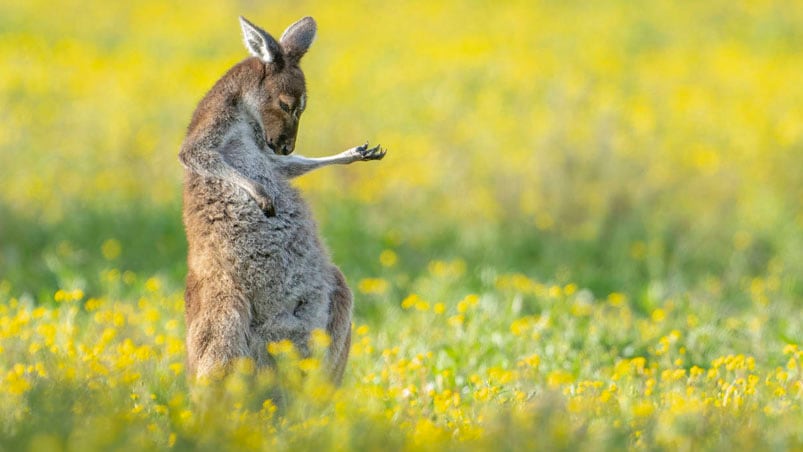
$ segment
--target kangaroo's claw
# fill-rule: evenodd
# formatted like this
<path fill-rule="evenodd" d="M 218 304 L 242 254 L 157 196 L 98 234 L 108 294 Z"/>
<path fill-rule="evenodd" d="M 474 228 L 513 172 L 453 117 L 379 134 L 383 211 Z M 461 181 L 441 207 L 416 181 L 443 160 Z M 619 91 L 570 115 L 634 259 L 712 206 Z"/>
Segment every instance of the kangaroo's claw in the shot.
<path fill-rule="evenodd" d="M 260 209 L 262 210 L 267 217 L 275 217 L 276 215 L 275 207 L 272 201 L 267 200 L 267 202 L 260 202 L 259 205 Z"/>
<path fill-rule="evenodd" d="M 260 184 L 257 184 L 256 187 L 255 194 L 252 196 L 259 207 L 267 217 L 272 217 L 276 216 L 275 206 L 272 198 L 268 194 L 264 187 Z"/>
<path fill-rule="evenodd" d="M 382 148 L 378 145 L 372 148 L 368 149 L 368 143 L 361 146 L 356 149 L 362 160 L 379 160 L 383 158 L 386 154 L 386 150 Z"/>

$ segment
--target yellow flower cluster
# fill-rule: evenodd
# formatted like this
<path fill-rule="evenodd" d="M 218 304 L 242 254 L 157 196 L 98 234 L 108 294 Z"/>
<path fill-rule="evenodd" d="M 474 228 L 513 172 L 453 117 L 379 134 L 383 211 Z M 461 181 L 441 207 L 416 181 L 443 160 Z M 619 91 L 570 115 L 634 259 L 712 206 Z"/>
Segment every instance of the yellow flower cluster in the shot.
<path fill-rule="evenodd" d="M 348 376 L 338 391 L 325 381 L 325 350 L 330 340 L 324 331 L 314 331 L 310 338 L 313 357 L 300 358 L 289 340 L 265 345 L 278 364 L 277 371 L 258 371 L 248 359 L 236 363 L 222 384 L 208 381 L 188 385 L 185 376 L 181 293 L 165 292 L 159 278 L 142 278 L 142 294 L 135 302 L 86 296 L 78 289 L 59 289 L 52 304 L 38 305 L 6 295 L 0 302 L 0 415 L 16 443 L 44 441 L 23 426 L 44 424 L 56 411 L 71 419 L 74 430 L 46 438 L 63 446 L 77 438 L 100 447 L 112 444 L 123 435 L 146 447 L 215 444 L 247 449 L 286 448 L 324 435 L 323 444 L 335 448 L 339 441 L 378 446 L 385 434 L 401 448 L 481 446 L 513 434 L 539 434 L 553 446 L 565 441 L 603 441 L 607 444 L 634 447 L 656 444 L 670 447 L 684 441 L 715 441 L 713 433 L 734 435 L 756 445 L 778 434 L 790 445 L 798 443 L 794 433 L 802 418 L 803 374 L 800 364 L 803 353 L 797 343 L 779 344 L 760 330 L 762 345 L 748 348 L 751 353 L 711 355 L 705 336 L 717 318 L 700 318 L 695 328 L 675 329 L 673 323 L 685 320 L 670 313 L 636 315 L 626 296 L 612 295 L 606 300 L 585 299 L 586 311 L 575 310 L 576 298 L 587 298 L 589 293 L 570 285 L 553 294 L 524 275 L 502 275 L 482 293 L 432 304 L 416 293 L 405 298 L 394 323 L 355 326 Z M 420 279 L 421 288 L 454 282 L 432 271 Z M 531 314 L 514 313 L 509 303 L 525 293 L 533 297 L 517 309 Z M 612 319 L 630 318 L 644 327 L 624 329 Z M 358 438 L 367 425 L 379 432 L 376 437 Z M 730 343 L 727 338 L 710 339 L 717 349 Z M 100 423 L 108 428 L 98 429 L 78 420 Z M 550 420 L 544 424 L 530 425 L 536 419 Z"/>

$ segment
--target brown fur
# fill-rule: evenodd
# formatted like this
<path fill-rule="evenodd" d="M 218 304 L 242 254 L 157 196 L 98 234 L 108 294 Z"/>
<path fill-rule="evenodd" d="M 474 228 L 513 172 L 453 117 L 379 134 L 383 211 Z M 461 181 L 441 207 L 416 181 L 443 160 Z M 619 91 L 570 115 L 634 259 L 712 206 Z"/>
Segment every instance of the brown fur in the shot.
<path fill-rule="evenodd" d="M 306 356 L 310 333 L 315 329 L 327 330 L 332 340 L 328 355 L 331 379 L 338 384 L 342 378 L 350 347 L 352 295 L 341 272 L 334 265 L 318 236 L 317 226 L 299 192 L 290 185 L 290 179 L 322 166 L 383 158 L 386 152 L 378 147 L 359 146 L 333 156 L 314 159 L 289 154 L 294 150 L 299 118 L 304 109 L 306 96 L 304 76 L 297 63 L 314 39 L 315 22 L 306 17 L 290 26 L 279 43 L 259 28 L 242 19 L 246 45 L 254 56 L 233 66 L 204 97 L 194 113 L 178 158 L 185 166 L 183 218 L 188 242 L 188 270 L 185 300 L 186 309 L 188 372 L 194 376 L 208 375 L 218 369 L 225 369 L 235 358 L 250 357 L 259 366 L 269 366 L 273 361 L 266 349 L 267 343 L 288 339 Z"/>
<path fill-rule="evenodd" d="M 337 384 L 341 382 L 350 350 L 351 332 L 351 323 L 350 319 L 352 307 L 352 294 L 341 271 L 333 266 L 332 272 L 336 280 L 335 290 L 330 294 L 329 321 L 327 325 L 327 331 L 331 338 L 330 352 L 332 357 L 331 364 L 331 373 L 333 381 Z"/>

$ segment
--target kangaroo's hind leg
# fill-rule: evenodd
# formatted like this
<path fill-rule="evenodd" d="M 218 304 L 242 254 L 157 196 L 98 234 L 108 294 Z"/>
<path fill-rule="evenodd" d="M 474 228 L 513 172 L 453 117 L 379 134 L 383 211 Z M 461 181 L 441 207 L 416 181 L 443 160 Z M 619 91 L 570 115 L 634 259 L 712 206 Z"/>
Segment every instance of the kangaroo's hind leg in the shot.
<path fill-rule="evenodd" d="M 218 371 L 226 372 L 230 364 L 237 358 L 250 357 L 249 348 L 249 328 L 251 316 L 247 301 L 241 296 L 229 293 L 217 293 L 210 301 L 200 306 L 194 306 L 188 318 L 187 331 L 187 342 L 188 370 L 190 374 L 198 377 L 211 375 Z M 193 299 L 192 302 L 200 304 L 201 300 Z M 198 293 L 193 291 L 192 296 L 197 297 Z"/>
<path fill-rule="evenodd" d="M 329 367 L 332 380 L 334 384 L 339 385 L 342 379 L 349 353 L 351 340 L 351 324 L 352 294 L 346 283 L 344 275 L 337 267 L 332 267 L 335 286 L 334 290 L 330 293 L 329 317 L 327 325 L 327 331 L 331 338 L 331 342 L 329 350 Z"/>

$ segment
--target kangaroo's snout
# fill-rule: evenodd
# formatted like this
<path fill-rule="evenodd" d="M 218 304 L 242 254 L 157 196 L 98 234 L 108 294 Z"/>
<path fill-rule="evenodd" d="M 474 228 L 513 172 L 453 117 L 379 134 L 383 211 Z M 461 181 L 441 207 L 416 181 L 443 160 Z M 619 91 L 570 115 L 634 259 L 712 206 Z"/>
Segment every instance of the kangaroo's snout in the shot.
<path fill-rule="evenodd" d="M 280 151 L 279 153 L 283 155 L 288 155 L 292 153 L 294 149 L 294 139 L 289 138 L 285 135 L 280 135 L 278 144 Z"/>
<path fill-rule="evenodd" d="M 275 154 L 282 155 L 287 155 L 291 154 L 294 150 L 295 143 L 293 138 L 288 138 L 286 135 L 282 134 L 275 141 L 271 140 L 268 141 L 268 146 L 272 149 Z"/>

